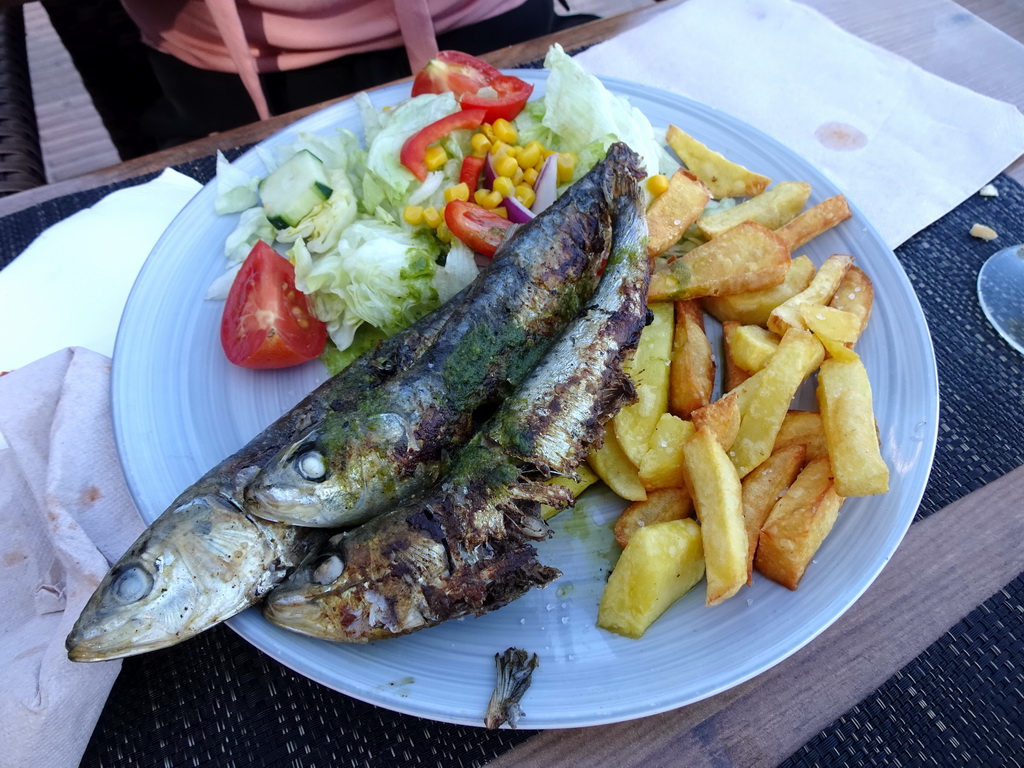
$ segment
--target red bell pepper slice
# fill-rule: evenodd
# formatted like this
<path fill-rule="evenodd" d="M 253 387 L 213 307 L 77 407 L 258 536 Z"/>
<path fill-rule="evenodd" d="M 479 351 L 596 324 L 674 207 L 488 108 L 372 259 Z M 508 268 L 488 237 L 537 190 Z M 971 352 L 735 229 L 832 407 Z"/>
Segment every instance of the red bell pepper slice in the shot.
<path fill-rule="evenodd" d="M 459 182 L 467 185 L 470 196 L 477 190 L 480 176 L 483 170 L 485 163 L 485 158 L 471 155 L 464 157 L 460 174 Z"/>
<path fill-rule="evenodd" d="M 450 114 L 428 125 L 405 141 L 400 154 L 400 162 L 421 181 L 425 181 L 428 171 L 425 158 L 427 148 L 450 134 L 455 130 L 477 128 L 483 123 L 486 112 L 482 109 L 468 109 Z"/>

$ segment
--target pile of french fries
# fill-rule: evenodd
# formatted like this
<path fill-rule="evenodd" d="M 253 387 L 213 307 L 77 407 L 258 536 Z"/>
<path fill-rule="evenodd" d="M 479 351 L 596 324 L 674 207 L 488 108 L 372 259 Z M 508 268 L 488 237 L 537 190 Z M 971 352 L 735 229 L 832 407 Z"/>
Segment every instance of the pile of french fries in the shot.
<path fill-rule="evenodd" d="M 854 348 L 870 317 L 873 298 L 872 282 L 849 255 L 835 254 L 818 267 L 797 251 L 813 238 L 852 215 L 842 195 L 806 208 L 812 189 L 804 182 L 776 182 L 725 158 L 672 125 L 665 139 L 684 165 L 647 210 L 653 273 L 649 302 L 655 320 L 645 330 L 629 368 L 639 401 L 621 410 L 607 426 L 603 446 L 590 455 L 578 481 L 565 481 L 576 493 L 599 479 L 630 504 L 613 526 L 623 550 L 605 588 L 598 614 L 599 627 L 630 637 L 638 638 L 671 605 L 704 579 L 707 606 L 719 605 L 753 582 L 754 571 L 794 591 L 835 521 L 846 497 L 887 493 L 888 469 L 882 458 L 867 372 Z M 816 379 L 817 411 L 795 410 L 792 400 L 805 381 Z M 722 350 L 716 355 L 704 327 L 707 315 L 722 325 Z M 707 212 L 710 200 L 744 198 L 733 207 Z"/>

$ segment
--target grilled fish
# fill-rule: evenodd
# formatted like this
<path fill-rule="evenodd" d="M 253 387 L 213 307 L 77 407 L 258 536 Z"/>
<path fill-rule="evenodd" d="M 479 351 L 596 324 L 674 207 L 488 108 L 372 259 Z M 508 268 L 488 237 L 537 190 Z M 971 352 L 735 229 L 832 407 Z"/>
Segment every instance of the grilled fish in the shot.
<path fill-rule="evenodd" d="M 465 292 L 405 331 L 387 340 L 323 384 L 238 451 L 218 464 L 185 491 L 149 526 L 104 577 L 65 641 L 71 660 L 94 661 L 133 655 L 168 646 L 193 636 L 255 604 L 327 534 L 314 529 L 301 529 L 260 519 L 242 511 L 242 490 L 258 469 L 278 451 L 281 445 L 295 439 L 324 417 L 331 408 L 347 407 L 359 394 L 410 366 L 433 342 Z"/>
<path fill-rule="evenodd" d="M 571 474 L 601 437 L 603 425 L 622 406 L 636 397 L 621 363 L 636 345 L 647 318 L 648 261 L 646 254 L 646 229 L 633 154 L 622 147 L 619 162 L 627 170 L 615 184 L 614 241 L 606 269 L 592 303 L 583 310 L 521 386 L 454 458 L 443 482 L 353 530 L 336 534 L 266 597 L 263 614 L 272 622 L 299 633 L 334 641 L 364 642 L 402 635 L 458 617 L 491 611 L 556 578 L 559 572 L 538 562 L 533 542 L 549 534 L 540 512 L 541 502 L 565 506 L 573 501 L 565 488 L 541 481 L 552 473 Z"/>
<path fill-rule="evenodd" d="M 353 527 L 388 509 L 398 501 L 437 481 L 450 454 L 472 436 L 475 413 L 509 395 L 593 294 L 600 266 L 607 257 L 611 240 L 611 212 L 632 151 L 620 143 L 611 148 L 605 158 L 540 215 L 502 242 L 488 271 L 470 289 L 471 293 L 454 311 L 435 344 L 406 372 L 394 377 L 350 407 L 333 411 L 300 439 L 286 446 L 264 467 L 245 491 L 247 510 L 266 519 L 313 527 Z"/>

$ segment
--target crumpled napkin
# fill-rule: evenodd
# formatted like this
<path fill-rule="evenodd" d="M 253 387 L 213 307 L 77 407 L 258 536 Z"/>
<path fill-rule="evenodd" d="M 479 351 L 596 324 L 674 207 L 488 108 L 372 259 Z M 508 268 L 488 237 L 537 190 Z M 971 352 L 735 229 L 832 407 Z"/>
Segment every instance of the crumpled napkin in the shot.
<path fill-rule="evenodd" d="M 4 764 L 64 767 L 78 764 L 119 669 L 121 662 L 73 663 L 67 659 L 63 641 L 90 595 L 112 563 L 128 548 L 144 527 L 129 494 L 119 465 L 110 424 L 109 392 L 110 360 L 101 354 L 78 348 L 60 351 L 0 378 L 0 426 L 10 446 L 0 452 L 0 517 L 4 536 L 0 536 L 0 572 L 5 605 L 0 617 L 0 735 Z"/>
<path fill-rule="evenodd" d="M 839 187 L 893 248 L 959 205 L 1024 153 L 1024 115 L 1012 105 L 981 95 L 936 76 L 895 55 L 851 35 L 813 9 L 789 0 L 691 0 L 657 14 L 653 19 L 575 56 L 590 73 L 634 81 L 676 92 L 734 116 L 762 130 L 820 169 Z"/>
<path fill-rule="evenodd" d="M 78 765 L 120 666 L 120 662 L 74 663 L 67 661 L 64 640 L 85 603 L 109 567 L 127 549 L 144 527 L 127 489 L 115 449 L 110 414 L 110 358 L 122 308 L 143 261 L 173 218 L 202 185 L 171 169 L 150 182 L 118 191 L 47 230 L 0 274 L 0 323 L 7 328 L 21 328 L 25 317 L 46 318 L 47 322 L 33 324 L 33 333 L 8 333 L 0 349 L 0 380 L 0 588 L 7 599 L 0 615 L 0 764 L 61 768 Z"/>

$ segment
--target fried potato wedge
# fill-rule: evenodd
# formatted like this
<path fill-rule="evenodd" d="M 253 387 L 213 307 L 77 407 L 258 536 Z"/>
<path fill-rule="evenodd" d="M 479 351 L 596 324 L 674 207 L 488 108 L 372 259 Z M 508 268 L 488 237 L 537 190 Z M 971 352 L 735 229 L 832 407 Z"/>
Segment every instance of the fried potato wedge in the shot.
<path fill-rule="evenodd" d="M 654 200 L 648 208 L 646 214 L 649 235 L 648 248 L 649 255 L 654 256 L 662 253 L 678 242 L 684 233 L 700 216 L 711 197 L 711 193 L 707 186 L 692 173 L 684 169 L 679 169 L 669 180 L 668 188 Z"/>
<path fill-rule="evenodd" d="M 631 501 L 639 501 L 647 498 L 647 492 L 639 478 L 638 469 L 627 456 L 616 436 L 614 419 L 606 424 L 603 445 L 588 456 L 587 462 L 596 475 L 615 493 L 622 498 Z"/>
<path fill-rule="evenodd" d="M 625 547 L 637 530 L 657 523 L 683 519 L 691 516 L 693 512 L 693 502 L 687 490 L 683 487 L 658 489 L 650 492 L 646 500 L 633 503 L 618 517 L 613 527 L 615 537 L 620 546 Z"/>
<path fill-rule="evenodd" d="M 574 498 L 578 498 L 582 492 L 599 481 L 600 477 L 585 463 L 576 468 L 576 478 L 565 476 L 556 476 L 547 481 L 550 484 L 562 485 L 571 491 Z M 542 503 L 541 508 L 542 517 L 546 520 L 558 513 L 561 509 Z"/>
<path fill-rule="evenodd" d="M 649 304 L 654 320 L 643 331 L 637 348 L 632 359 L 623 366 L 636 387 L 637 402 L 623 408 L 614 417 L 616 435 L 623 450 L 635 466 L 639 465 L 648 448 L 651 437 L 661 416 L 668 411 L 670 364 L 674 326 L 674 306 L 669 302 Z"/>
<path fill-rule="evenodd" d="M 666 136 L 666 141 L 689 170 L 707 185 L 716 199 L 728 197 L 750 197 L 762 193 L 771 183 L 771 179 L 763 175 L 753 172 L 742 166 L 727 159 L 719 153 L 711 149 L 676 126 L 670 124 Z"/>
<path fill-rule="evenodd" d="M 751 374 L 755 373 L 763 368 L 777 349 L 781 338 L 776 334 L 758 325 L 741 325 L 735 332 L 732 343 L 734 361 L 742 369 Z"/>
<path fill-rule="evenodd" d="M 806 450 L 806 461 L 811 461 L 828 454 L 822 421 L 821 414 L 815 411 L 791 410 L 786 414 L 778 433 L 772 450 L 773 454 L 792 445 L 803 445 Z"/>
<path fill-rule="evenodd" d="M 809 257 L 802 255 L 791 260 L 787 268 L 786 276 L 781 284 L 763 289 L 724 296 L 702 298 L 702 305 L 707 312 L 721 322 L 735 321 L 747 325 L 757 325 L 766 326 L 771 313 L 776 307 L 807 288 L 813 279 L 816 269 Z"/>
<path fill-rule="evenodd" d="M 881 455 L 877 429 L 873 414 L 872 391 L 867 373 L 859 356 L 852 352 L 854 360 L 829 360 L 822 363 L 818 376 L 817 396 L 828 452 L 835 478 L 836 492 L 843 496 L 864 496 L 887 493 L 889 484 L 889 470 Z"/>
<path fill-rule="evenodd" d="M 729 451 L 739 431 L 741 420 L 738 392 L 731 392 L 711 403 L 693 412 L 691 419 L 695 429 L 705 428 L 712 432 L 723 449 Z"/>
<path fill-rule="evenodd" d="M 806 450 L 806 446 L 799 444 L 793 444 L 776 452 L 744 478 L 742 482 L 742 495 L 744 519 L 748 543 L 747 558 L 747 585 L 752 584 L 753 564 L 761 529 L 773 508 L 792 483 L 804 465 Z"/>
<path fill-rule="evenodd" d="M 733 353 L 733 340 L 735 333 L 741 326 L 740 322 L 732 321 L 722 322 L 722 354 L 724 374 L 723 386 L 726 393 L 738 386 L 751 375 L 736 364 Z"/>
<path fill-rule="evenodd" d="M 744 222 L 715 238 L 672 260 L 660 260 L 651 276 L 649 300 L 654 301 L 678 300 L 743 293 L 777 285 L 785 279 L 791 261 L 788 250 L 774 232 L 754 222 Z"/>
<path fill-rule="evenodd" d="M 710 343 L 704 329 L 703 309 L 696 300 L 675 302 L 675 324 L 670 371 L 669 396 L 669 411 L 686 420 L 693 411 L 709 403 L 714 389 L 716 366 Z"/>
<path fill-rule="evenodd" d="M 811 193 L 811 187 L 809 183 L 788 181 L 778 183 L 760 194 L 726 210 L 702 216 L 696 220 L 697 227 L 709 239 L 719 235 L 744 221 L 754 221 L 770 229 L 776 230 L 795 218 L 803 208 Z"/>
<path fill-rule="evenodd" d="M 701 527 L 691 518 L 658 523 L 638 530 L 620 556 L 610 576 L 602 596 L 598 612 L 597 627 L 632 638 L 640 638 L 654 621 L 674 603 L 692 589 L 704 577 L 705 567 Z"/>
<path fill-rule="evenodd" d="M 768 329 L 782 336 L 788 328 L 804 328 L 801 312 L 801 308 L 803 304 L 822 305 L 830 302 L 841 280 L 853 262 L 853 258 L 847 255 L 836 254 L 829 257 L 817 271 L 808 287 L 772 310 L 767 323 Z"/>
<path fill-rule="evenodd" d="M 867 325 L 872 307 L 874 294 L 872 281 L 860 268 L 851 265 L 837 287 L 829 306 L 839 310 L 850 312 L 857 316 L 860 322 L 860 328 L 853 341 L 857 340 Z"/>
<path fill-rule="evenodd" d="M 649 491 L 661 488 L 683 487 L 685 483 L 685 473 L 682 450 L 684 444 L 693 434 L 695 430 L 693 424 L 669 413 L 665 413 L 660 418 L 651 438 L 648 449 L 641 460 L 638 473 L 641 484 Z"/>
<path fill-rule="evenodd" d="M 822 457 L 806 465 L 783 496 L 775 505 L 761 529 L 754 561 L 755 569 L 768 578 L 792 590 L 797 588 L 810 562 L 833 527 L 844 499 L 837 493 L 833 483 L 828 457 Z"/>
<path fill-rule="evenodd" d="M 792 253 L 825 231 L 850 218 L 852 214 L 846 199 L 843 195 L 837 195 L 823 201 L 799 214 L 793 219 L 776 230 Z"/>
<path fill-rule="evenodd" d="M 739 432 L 732 446 L 730 455 L 740 477 L 744 477 L 770 455 L 779 430 L 798 387 L 820 366 L 824 357 L 824 349 L 809 331 L 791 328 L 783 337 L 776 352 L 758 375 L 762 379 L 744 408 Z"/>
<path fill-rule="evenodd" d="M 705 428 L 698 431 L 683 447 L 687 474 L 687 484 L 701 527 L 706 566 L 707 584 L 706 605 L 717 605 L 735 594 L 746 582 L 746 557 L 747 545 L 742 506 L 742 490 L 735 467 L 711 431 Z"/>

